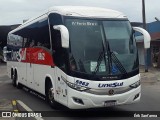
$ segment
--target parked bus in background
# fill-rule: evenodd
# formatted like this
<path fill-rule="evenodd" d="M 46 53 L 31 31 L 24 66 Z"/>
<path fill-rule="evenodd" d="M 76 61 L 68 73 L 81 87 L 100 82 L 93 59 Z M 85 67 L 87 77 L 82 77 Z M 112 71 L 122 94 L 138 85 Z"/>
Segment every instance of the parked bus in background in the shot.
<path fill-rule="evenodd" d="M 109 9 L 92 7 L 72 6 L 57 6 L 49 9 L 39 16 L 29 20 L 8 34 L 7 49 L 7 65 L 8 75 L 11 77 L 13 85 L 20 89 L 23 85 L 45 96 L 50 105 L 56 109 L 58 102 L 72 109 L 79 109 L 101 107 L 105 107 L 126 104 L 135 103 L 139 101 L 141 96 L 141 90 L 139 68 L 139 63 L 135 35 L 136 30 L 144 35 L 144 48 L 150 48 L 150 36 L 146 30 L 136 27 L 132 28 L 128 18 L 123 13 Z"/>

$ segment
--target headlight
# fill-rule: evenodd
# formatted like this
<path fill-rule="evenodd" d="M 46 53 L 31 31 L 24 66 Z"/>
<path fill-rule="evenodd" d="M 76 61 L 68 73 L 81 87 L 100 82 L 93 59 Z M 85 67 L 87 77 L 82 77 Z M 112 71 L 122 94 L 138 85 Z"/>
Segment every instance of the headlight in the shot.
<path fill-rule="evenodd" d="M 82 86 L 80 86 L 76 84 L 69 82 L 63 77 L 61 77 L 64 82 L 71 88 L 76 90 L 81 91 L 89 90 L 90 88 Z"/>
<path fill-rule="evenodd" d="M 132 88 L 138 88 L 136 87 L 140 86 L 140 80 L 136 82 L 129 86 Z"/>
<path fill-rule="evenodd" d="M 91 89 L 86 87 L 75 85 L 77 84 L 71 83 L 67 81 L 66 83 L 70 88 L 80 91 L 84 91 L 89 89 Z"/>

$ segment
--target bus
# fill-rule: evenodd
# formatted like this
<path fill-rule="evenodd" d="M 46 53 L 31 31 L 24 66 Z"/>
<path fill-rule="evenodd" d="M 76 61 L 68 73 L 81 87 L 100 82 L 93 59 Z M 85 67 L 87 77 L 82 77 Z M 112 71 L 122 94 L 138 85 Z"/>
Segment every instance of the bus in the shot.
<path fill-rule="evenodd" d="M 145 49 L 150 48 L 150 34 L 145 30 L 138 27 L 132 27 L 127 17 L 123 13 L 113 10 L 103 8 L 79 6 L 55 6 L 50 8 L 42 14 L 29 20 L 10 32 L 8 33 L 7 48 L 7 68 L 8 74 L 12 81 L 13 86 L 20 88 L 25 86 L 45 96 L 49 104 L 55 109 L 59 103 L 71 109 L 80 109 L 104 107 L 135 103 L 139 101 L 141 96 L 141 89 L 139 69 L 139 62 L 136 41 L 136 31 L 144 35 L 144 45 Z"/>

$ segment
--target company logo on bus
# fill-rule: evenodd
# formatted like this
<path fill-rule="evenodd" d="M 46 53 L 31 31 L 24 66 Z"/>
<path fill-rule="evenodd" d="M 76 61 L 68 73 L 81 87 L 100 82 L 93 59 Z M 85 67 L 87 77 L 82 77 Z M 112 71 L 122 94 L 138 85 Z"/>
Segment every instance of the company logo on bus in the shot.
<path fill-rule="evenodd" d="M 19 49 L 19 51 L 13 51 L 11 52 L 11 56 L 12 60 L 19 60 L 17 61 L 21 62 L 21 60 L 25 60 L 26 58 L 26 49 L 21 50 L 23 49 Z"/>
<path fill-rule="evenodd" d="M 123 82 L 120 83 L 116 82 L 115 83 L 105 84 L 103 84 L 99 83 L 98 87 L 101 88 L 114 87 L 116 87 L 123 86 Z"/>
<path fill-rule="evenodd" d="M 109 95 L 114 95 L 114 90 L 112 89 L 111 88 L 108 92 Z"/>

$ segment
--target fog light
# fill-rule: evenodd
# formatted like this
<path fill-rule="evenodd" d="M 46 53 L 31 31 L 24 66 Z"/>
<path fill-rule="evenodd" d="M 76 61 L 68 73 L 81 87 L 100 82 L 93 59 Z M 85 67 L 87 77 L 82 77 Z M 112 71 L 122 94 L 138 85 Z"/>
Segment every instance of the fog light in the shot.
<path fill-rule="evenodd" d="M 137 99 L 139 97 L 139 93 L 137 94 L 136 94 L 133 100 Z"/>
<path fill-rule="evenodd" d="M 74 102 L 76 102 L 76 103 L 84 105 L 83 101 L 81 101 L 83 100 L 75 97 L 73 97 Z"/>

